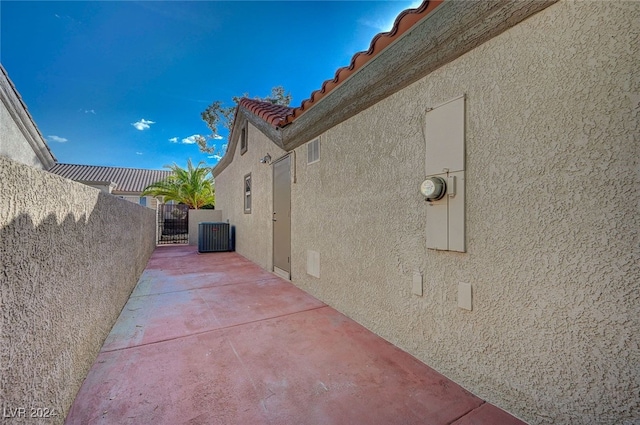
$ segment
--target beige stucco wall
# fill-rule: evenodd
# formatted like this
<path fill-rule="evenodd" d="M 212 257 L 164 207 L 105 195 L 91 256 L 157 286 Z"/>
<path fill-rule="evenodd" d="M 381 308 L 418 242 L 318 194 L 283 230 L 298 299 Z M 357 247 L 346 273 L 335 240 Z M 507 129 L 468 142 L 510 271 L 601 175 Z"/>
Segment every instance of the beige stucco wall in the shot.
<path fill-rule="evenodd" d="M 137 195 L 126 195 L 116 192 L 113 195 L 130 202 L 140 205 L 140 200 L 141 196 Z M 156 209 L 157 205 L 157 201 L 154 197 L 150 196 L 146 196 L 146 206 L 150 208 Z M 97 186 L 92 186 L 95 187 Z"/>
<path fill-rule="evenodd" d="M 321 162 L 306 166 L 306 145 L 297 150 L 297 184 L 292 185 L 292 281 L 472 391 L 531 423 L 620 424 L 640 421 L 640 252 L 639 141 L 640 81 L 638 75 L 640 2 L 567 2 L 563 0 L 322 135 Z M 466 93 L 467 253 L 439 252 L 425 249 L 426 205 L 417 188 L 424 178 L 425 146 L 423 123 L 426 109 Z M 473 312 L 457 308 L 457 286 L 460 281 L 473 284 Z M 306 274 L 307 250 L 320 252 L 320 280 Z M 424 273 L 424 296 L 411 295 L 412 277 L 415 271 Z"/>
<path fill-rule="evenodd" d="M 240 152 L 240 143 L 237 144 L 232 164 L 216 177 L 216 209 L 222 210 L 222 217 L 223 221 L 229 220 L 230 224 L 236 226 L 236 251 L 267 270 L 271 270 L 273 265 L 272 250 L 272 216 L 273 212 L 272 197 L 272 184 L 273 178 L 271 165 L 259 163 L 268 152 L 274 160 L 285 153 L 270 141 L 264 134 L 248 123 L 248 149 L 242 156 Z M 252 176 L 252 211 L 249 215 L 244 213 L 244 176 L 250 172 Z"/>
<path fill-rule="evenodd" d="M 199 231 L 199 223 L 206 222 L 222 222 L 222 210 L 198 209 L 190 209 L 188 219 L 189 245 L 198 245 Z"/>
<path fill-rule="evenodd" d="M 147 198 L 147 207 L 151 208 L 155 210 L 157 209 L 159 203 L 157 198 L 149 196 Z"/>
<path fill-rule="evenodd" d="M 13 118 L 10 114 L 4 102 L 0 102 L 0 156 L 4 156 L 31 166 L 36 167 L 41 169 L 45 168 Z"/>
<path fill-rule="evenodd" d="M 136 205 L 82 184 L 0 157 L 0 292 L 2 325 L 0 329 L 0 408 L 12 409 L 32 407 L 54 409 L 59 415 L 53 419 L 43 419 L 41 423 L 61 423 L 104 340 L 118 316 L 155 246 L 155 214 L 153 210 Z M 39 423 L 27 418 L 27 423 Z"/>
<path fill-rule="evenodd" d="M 29 113 L 25 105 L 3 66 L 0 63 L 0 155 L 31 166 L 42 169 L 48 169 L 55 163 L 55 159 L 47 144 Z"/>

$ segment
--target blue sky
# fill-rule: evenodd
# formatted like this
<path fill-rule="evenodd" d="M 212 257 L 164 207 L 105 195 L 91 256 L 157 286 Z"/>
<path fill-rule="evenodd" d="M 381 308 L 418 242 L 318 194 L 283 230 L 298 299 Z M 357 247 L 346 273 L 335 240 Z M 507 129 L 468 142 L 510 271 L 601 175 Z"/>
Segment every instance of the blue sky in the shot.
<path fill-rule="evenodd" d="M 367 49 L 374 34 L 390 29 L 395 18 L 402 10 L 419 5 L 421 1 L 180 1 L 97 1 L 45 2 L 1 0 L 0 5 L 0 59 L 59 162 L 159 169 L 174 162 L 184 167 L 188 158 L 215 166 L 217 158 L 200 152 L 190 137 L 197 134 L 208 135 L 208 129 L 199 114 L 215 99 L 230 104 L 233 95 L 267 96 L 273 86 L 282 85 L 293 95 L 292 106 L 297 106 L 342 66 L 347 66 L 355 53 Z M 223 139 L 215 141 L 220 154 L 226 143 L 226 133 L 222 130 Z"/>

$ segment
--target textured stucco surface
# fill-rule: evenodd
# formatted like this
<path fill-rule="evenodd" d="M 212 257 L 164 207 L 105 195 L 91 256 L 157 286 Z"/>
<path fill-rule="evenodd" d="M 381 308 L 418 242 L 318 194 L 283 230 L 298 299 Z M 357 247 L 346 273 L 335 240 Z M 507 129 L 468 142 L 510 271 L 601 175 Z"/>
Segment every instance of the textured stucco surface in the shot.
<path fill-rule="evenodd" d="M 198 245 L 199 231 L 199 223 L 204 222 L 222 222 L 222 210 L 197 209 L 199 210 L 190 209 L 188 213 L 189 214 L 188 218 L 189 224 L 188 228 L 189 234 L 189 245 Z"/>
<path fill-rule="evenodd" d="M 430 365 L 473 392 L 533 424 L 554 423 L 591 424 L 637 423 L 640 418 L 640 256 L 639 139 L 640 83 L 638 75 L 640 2 L 559 2 L 322 135 L 321 162 L 307 166 L 305 145 L 297 150 L 297 183 L 292 185 L 292 282 Z M 467 253 L 439 252 L 425 249 L 426 205 L 417 188 L 425 176 L 425 141 L 422 128 L 426 109 L 466 93 L 466 171 Z M 458 282 L 473 284 L 473 312 L 457 308 Z M 308 250 L 320 253 L 320 279 L 306 274 Z M 412 277 L 415 271 L 424 273 L 424 296 L 411 295 Z"/>
<path fill-rule="evenodd" d="M 236 251 L 242 255 L 266 269 L 271 270 L 273 266 L 272 248 L 272 216 L 273 212 L 272 197 L 272 186 L 273 178 L 271 165 L 259 163 L 268 152 L 274 161 L 285 153 L 251 124 L 248 124 L 248 149 L 242 156 L 240 152 L 240 143 L 236 145 L 232 166 L 228 167 L 215 179 L 216 195 L 216 210 L 222 210 L 222 217 L 223 221 L 229 220 L 230 224 L 236 227 Z M 249 215 L 244 213 L 244 176 L 249 173 L 252 177 L 252 211 Z"/>
<path fill-rule="evenodd" d="M 61 423 L 104 340 L 118 316 L 155 246 L 155 212 L 76 182 L 0 157 L 0 285 L 2 325 L 0 329 L 0 398 L 3 410 L 26 408 L 27 419 L 10 419 L 9 423 Z M 52 419 L 32 419 L 28 417 L 31 407 L 54 409 L 59 415 Z"/>

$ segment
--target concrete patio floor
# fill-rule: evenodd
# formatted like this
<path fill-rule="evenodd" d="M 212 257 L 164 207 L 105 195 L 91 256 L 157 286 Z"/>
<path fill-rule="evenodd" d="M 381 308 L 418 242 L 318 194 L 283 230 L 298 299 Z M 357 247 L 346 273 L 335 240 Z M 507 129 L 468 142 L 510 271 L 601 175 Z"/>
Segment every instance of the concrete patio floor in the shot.
<path fill-rule="evenodd" d="M 468 392 L 424 364 L 288 282 L 264 270 L 236 253 L 198 254 L 195 247 L 170 246 L 157 248 L 86 378 L 66 419 L 66 424 L 418 424 L 426 425 L 451 424 L 524 424 L 519 420 Z"/>

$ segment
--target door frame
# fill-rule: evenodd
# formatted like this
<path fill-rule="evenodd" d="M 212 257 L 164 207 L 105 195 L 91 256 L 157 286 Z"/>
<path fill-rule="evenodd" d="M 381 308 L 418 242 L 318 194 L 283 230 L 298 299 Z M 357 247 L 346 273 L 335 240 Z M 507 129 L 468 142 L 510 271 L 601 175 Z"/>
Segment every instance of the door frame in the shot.
<path fill-rule="evenodd" d="M 292 155 L 288 153 L 272 162 L 272 246 L 272 260 L 273 272 L 282 277 L 290 281 L 291 273 L 291 181 L 292 159 Z M 275 220 L 277 195 L 276 185 L 278 182 L 276 178 L 276 168 L 288 159 L 288 174 L 289 178 L 288 191 L 288 205 L 286 206 L 288 227 L 288 235 L 287 254 L 288 260 L 287 269 L 283 268 L 284 264 L 277 265 L 276 262 L 277 249 L 276 228 Z"/>

